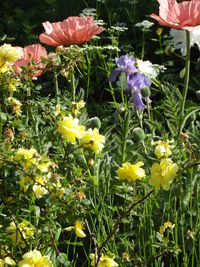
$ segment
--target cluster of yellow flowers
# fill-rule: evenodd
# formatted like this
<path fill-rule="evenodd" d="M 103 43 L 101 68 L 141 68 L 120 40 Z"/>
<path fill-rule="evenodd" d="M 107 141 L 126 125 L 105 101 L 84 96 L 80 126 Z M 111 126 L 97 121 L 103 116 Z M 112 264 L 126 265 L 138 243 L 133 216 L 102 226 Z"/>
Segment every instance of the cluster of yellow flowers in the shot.
<path fill-rule="evenodd" d="M 27 191 L 32 181 L 34 181 L 34 183 L 32 189 L 35 194 L 37 198 L 41 198 L 44 195 L 48 193 L 47 186 L 48 185 L 50 191 L 49 183 L 50 179 L 52 176 L 51 167 L 55 167 L 55 165 L 49 158 L 44 155 L 41 156 L 34 148 L 28 149 L 23 148 L 19 148 L 16 152 L 13 159 L 18 162 L 22 165 L 26 172 L 26 175 L 20 177 L 19 184 L 23 189 L 25 193 Z M 58 189 L 58 193 L 59 197 L 62 197 L 64 193 L 64 189 L 59 181 L 56 182 L 58 183 L 53 183 L 51 186 L 51 190 L 54 186 Z"/>
<path fill-rule="evenodd" d="M 5 72 L 9 70 L 9 65 L 13 63 L 17 60 L 21 58 L 22 54 L 19 48 L 12 47 L 10 44 L 6 44 L 6 43 L 1 46 L 0 47 L 0 72 Z"/>
<path fill-rule="evenodd" d="M 114 260 L 114 258 L 110 258 L 109 256 L 105 255 L 104 256 L 103 252 L 100 258 L 100 260 L 98 264 L 99 267 L 112 267 L 119 266 Z M 95 266 L 95 256 L 92 252 L 90 255 L 90 259 L 92 260 L 91 262 L 91 266 Z"/>
<path fill-rule="evenodd" d="M 171 188 L 170 187 L 171 183 L 173 182 L 177 175 L 178 169 L 179 169 L 177 164 L 175 163 L 169 158 L 168 157 L 172 154 L 171 149 L 174 146 L 171 146 L 169 140 L 165 141 L 160 141 L 153 143 L 156 145 L 155 150 L 155 154 L 160 161 L 160 163 L 155 163 L 152 165 L 151 172 L 151 176 L 149 180 L 149 184 L 155 187 L 155 190 L 157 191 L 161 188 L 167 191 Z"/>
<path fill-rule="evenodd" d="M 9 226 L 6 229 L 6 230 L 8 234 L 8 237 L 11 241 L 12 239 L 13 244 L 16 244 L 23 248 L 25 245 L 24 240 L 28 239 L 34 235 L 34 230 L 32 225 L 28 221 L 24 220 L 22 222 L 18 224 L 14 222 L 11 222 Z"/>
<path fill-rule="evenodd" d="M 140 161 L 139 162 L 134 165 L 133 165 L 128 162 L 124 163 L 118 170 L 118 176 L 120 180 L 128 180 L 130 182 L 134 182 L 136 180 L 140 180 L 145 177 L 145 170 L 140 167 L 144 165 L 144 163 Z"/>
<path fill-rule="evenodd" d="M 29 252 L 24 254 L 23 256 L 23 260 L 19 261 L 18 266 L 19 267 L 53 267 L 53 263 L 51 261 L 48 256 L 41 256 L 43 255 L 39 251 L 35 249 L 35 250 Z"/>
<path fill-rule="evenodd" d="M 92 150 L 96 154 L 101 152 L 101 151 L 104 146 L 105 141 L 105 137 L 103 135 L 99 134 L 99 132 L 97 128 L 85 130 L 85 128 L 83 125 L 79 125 L 79 121 L 77 118 L 73 118 L 70 114 L 68 117 L 66 116 L 60 121 L 58 123 L 58 132 L 62 135 L 63 139 L 66 139 L 69 143 L 74 144 L 75 144 L 78 138 L 81 142 L 81 146 L 88 149 Z"/>

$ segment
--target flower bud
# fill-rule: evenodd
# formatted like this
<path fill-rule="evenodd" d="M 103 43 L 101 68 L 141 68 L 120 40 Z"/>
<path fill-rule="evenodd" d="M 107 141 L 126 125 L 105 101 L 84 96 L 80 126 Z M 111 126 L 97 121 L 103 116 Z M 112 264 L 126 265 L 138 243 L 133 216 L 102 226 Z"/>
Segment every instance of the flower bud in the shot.
<path fill-rule="evenodd" d="M 141 89 L 141 91 L 142 97 L 146 98 L 150 96 L 151 94 L 151 89 L 150 91 L 149 87 L 145 87 Z"/>
<path fill-rule="evenodd" d="M 196 95 L 198 100 L 200 100 L 200 90 L 198 90 L 197 92 L 196 90 Z"/>
<path fill-rule="evenodd" d="M 89 167 L 90 166 L 93 166 L 94 164 L 94 160 L 91 158 L 88 162 Z"/>
<path fill-rule="evenodd" d="M 165 49 L 165 53 L 168 57 L 169 56 L 173 55 L 175 51 L 174 47 L 170 46 L 169 44 L 168 47 L 167 45 Z"/>
<path fill-rule="evenodd" d="M 139 127 L 138 127 L 134 129 L 133 132 L 133 139 L 135 143 L 138 143 L 144 140 L 145 136 L 145 134 L 143 130 L 144 129 L 142 129 Z"/>
<path fill-rule="evenodd" d="M 87 125 L 93 129 L 95 128 L 100 129 L 101 125 L 101 122 L 99 118 L 98 117 L 94 117 L 90 119 L 89 119 L 87 124 L 89 124 Z"/>

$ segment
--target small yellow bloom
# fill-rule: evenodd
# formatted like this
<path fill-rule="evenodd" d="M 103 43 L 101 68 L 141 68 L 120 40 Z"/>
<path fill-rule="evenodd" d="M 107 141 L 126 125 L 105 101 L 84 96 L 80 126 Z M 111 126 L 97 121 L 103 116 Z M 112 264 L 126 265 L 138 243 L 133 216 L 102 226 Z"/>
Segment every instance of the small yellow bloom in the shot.
<path fill-rule="evenodd" d="M 76 115 L 79 114 L 80 109 L 81 109 L 85 106 L 85 102 L 82 100 L 77 103 L 78 102 L 72 102 L 72 113 Z"/>
<path fill-rule="evenodd" d="M 176 163 L 172 163 L 174 162 L 172 160 L 168 158 L 169 159 L 162 159 L 160 163 L 161 164 L 155 163 L 153 164 L 151 170 L 151 176 L 149 180 L 149 184 L 155 187 L 155 189 L 157 192 L 160 188 L 161 186 L 164 190 L 168 191 L 170 189 L 170 185 L 173 181 L 177 175 L 178 167 Z"/>
<path fill-rule="evenodd" d="M 79 139 L 83 137 L 85 128 L 84 126 L 78 125 L 79 121 L 77 118 L 73 118 L 71 115 L 67 117 L 65 116 L 62 120 L 57 123 L 58 125 L 58 131 L 62 136 L 65 140 L 66 138 L 68 142 L 73 144 L 76 143 L 76 139 Z"/>
<path fill-rule="evenodd" d="M 35 194 L 37 198 L 41 198 L 44 195 L 48 193 L 48 191 L 45 187 L 45 186 L 47 183 L 47 178 L 45 176 L 43 177 L 39 175 L 36 175 L 34 179 L 35 180 L 35 184 L 33 186 L 33 191 Z"/>
<path fill-rule="evenodd" d="M 105 141 L 105 137 L 103 135 L 99 134 L 99 132 L 97 128 L 94 128 L 92 131 L 91 127 L 88 131 L 86 131 L 81 141 L 81 145 L 85 148 L 86 148 L 90 149 L 94 151 L 94 153 L 98 154 L 103 149 Z"/>
<path fill-rule="evenodd" d="M 102 252 L 98 266 L 101 267 L 112 267 L 119 266 L 114 260 L 114 258 L 111 258 L 106 255 L 105 256 Z M 95 256 L 92 252 L 90 255 L 90 259 L 92 260 L 91 262 L 91 266 L 95 266 Z"/>
<path fill-rule="evenodd" d="M 168 141 L 162 141 L 160 140 L 156 142 L 152 142 L 153 145 L 156 145 L 154 152 L 158 159 L 161 159 L 159 158 L 163 157 L 167 158 L 172 154 L 171 149 L 175 147 L 174 146 L 169 144 L 173 142 L 173 139 L 172 141 L 166 140 Z"/>
<path fill-rule="evenodd" d="M 127 252 L 123 252 L 122 255 L 123 260 L 130 262 L 128 261 L 130 261 L 130 257 L 128 253 Z"/>
<path fill-rule="evenodd" d="M 94 159 L 91 158 L 88 162 L 89 167 L 90 166 L 93 166 L 94 164 Z"/>
<path fill-rule="evenodd" d="M 13 113 L 17 116 L 19 116 L 21 113 L 21 109 L 22 103 L 18 100 L 12 97 L 10 97 L 7 99 L 11 107 Z"/>
<path fill-rule="evenodd" d="M 168 220 L 165 224 L 164 222 L 164 225 L 160 227 L 160 233 L 163 234 L 167 228 L 169 228 L 173 230 L 173 229 L 175 226 L 175 224 L 173 224 L 169 221 Z"/>
<path fill-rule="evenodd" d="M 34 250 L 24 254 L 23 256 L 23 260 L 22 260 L 18 263 L 18 267 L 53 267 L 53 265 L 50 259 L 46 256 L 42 256 L 40 252 L 38 250 Z"/>
<path fill-rule="evenodd" d="M 81 222 L 80 221 L 76 221 L 75 226 L 71 226 L 64 229 L 64 230 L 68 231 L 72 231 L 73 229 L 75 230 L 75 234 L 79 237 L 81 238 L 85 238 L 86 236 L 86 235 L 83 230 L 83 226 Z"/>
<path fill-rule="evenodd" d="M 145 177 L 145 171 L 141 168 L 139 168 L 145 164 L 143 162 L 139 162 L 134 165 L 130 164 L 131 163 L 125 162 L 118 170 L 118 175 L 119 179 L 124 180 L 128 180 L 129 182 L 133 182 L 138 179 L 139 180 L 140 180 Z"/>
<path fill-rule="evenodd" d="M 57 104 L 55 108 L 55 112 L 54 113 L 56 117 L 61 113 L 61 109 L 59 104 Z"/>
<path fill-rule="evenodd" d="M 10 93 L 11 91 L 11 93 L 17 90 L 16 89 L 16 88 L 21 85 L 23 85 L 16 79 L 12 79 L 9 81 L 9 85 L 8 89 Z"/>
<path fill-rule="evenodd" d="M 28 190 L 29 185 L 31 181 L 31 178 L 28 176 L 24 176 L 26 177 L 20 177 L 19 184 L 22 189 L 23 187 L 24 193 Z"/>
<path fill-rule="evenodd" d="M 3 259 L 0 259 L 0 267 L 7 267 L 8 265 L 11 266 L 15 266 L 16 265 L 15 261 L 10 257 L 8 256 Z"/>

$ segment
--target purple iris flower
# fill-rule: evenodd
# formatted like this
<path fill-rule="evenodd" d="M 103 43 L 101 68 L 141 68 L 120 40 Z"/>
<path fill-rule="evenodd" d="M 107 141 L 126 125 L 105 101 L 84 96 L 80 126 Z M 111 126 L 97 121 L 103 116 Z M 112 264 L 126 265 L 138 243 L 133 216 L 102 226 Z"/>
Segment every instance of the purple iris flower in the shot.
<path fill-rule="evenodd" d="M 131 90 L 132 94 L 131 100 L 134 104 L 136 108 L 141 109 L 143 109 L 147 106 L 143 103 L 142 96 L 140 90 L 145 87 L 149 87 L 151 86 L 151 82 L 148 77 L 140 73 L 139 72 L 137 68 L 135 66 L 135 57 L 131 56 L 124 55 L 119 58 L 115 58 L 116 63 L 118 68 L 115 69 L 110 75 L 108 79 L 109 82 L 115 81 L 118 74 L 122 72 L 126 73 L 127 78 L 127 82 L 128 86 Z M 146 100 L 150 102 L 150 98 Z"/>
<path fill-rule="evenodd" d="M 128 85 L 132 92 L 133 96 L 131 99 L 136 107 L 140 109 L 143 109 L 147 106 L 143 103 L 142 98 L 142 96 L 140 90 L 145 87 L 149 87 L 151 86 L 151 82 L 148 77 L 138 72 L 136 73 L 131 73 L 128 78 L 127 76 L 127 81 Z M 150 101 L 149 98 L 147 101 L 151 102 Z"/>
<path fill-rule="evenodd" d="M 151 85 L 151 80 L 150 82 L 149 78 L 142 74 L 138 72 L 134 73 L 131 73 L 127 78 L 127 82 L 129 87 L 132 91 L 136 91 L 140 90 L 145 87 L 150 87 Z"/>
<path fill-rule="evenodd" d="M 139 72 L 138 71 L 134 64 L 135 64 L 135 58 L 133 56 L 129 56 L 125 55 L 119 58 L 115 58 L 115 62 L 116 62 L 118 68 L 115 69 L 110 75 L 108 79 L 109 82 L 115 81 L 117 76 L 118 75 L 122 72 L 126 73 L 127 74 L 127 78 L 131 73 Z"/>

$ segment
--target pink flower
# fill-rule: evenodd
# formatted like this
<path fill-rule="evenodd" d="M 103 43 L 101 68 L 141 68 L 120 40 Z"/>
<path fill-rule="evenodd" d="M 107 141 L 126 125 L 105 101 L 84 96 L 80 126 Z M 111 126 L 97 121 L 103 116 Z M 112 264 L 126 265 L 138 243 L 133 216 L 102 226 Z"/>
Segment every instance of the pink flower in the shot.
<path fill-rule="evenodd" d="M 22 58 L 16 61 L 15 61 L 14 65 L 16 69 L 16 72 L 20 74 L 22 70 L 21 66 L 22 67 L 23 66 L 27 67 L 28 75 L 36 79 L 36 77 L 41 75 L 42 73 L 42 68 L 43 70 L 45 66 L 44 63 L 41 63 L 41 57 L 47 58 L 47 54 L 46 49 L 39 44 L 33 44 L 20 49 L 22 49 Z"/>
<path fill-rule="evenodd" d="M 161 25 L 166 26 L 180 30 L 186 30 L 191 31 L 195 28 L 194 27 L 200 24 L 200 0 L 196 0 L 184 1 L 180 3 L 177 3 L 176 0 L 156 0 L 160 3 L 159 10 L 159 16 L 155 14 L 151 14 L 150 16 L 159 22 Z"/>
<path fill-rule="evenodd" d="M 39 38 L 41 42 L 49 45 L 56 46 L 62 45 L 64 46 L 68 46 L 73 44 L 77 44 L 78 45 L 87 42 L 96 34 L 98 34 L 105 30 L 103 27 L 100 27 L 93 23 L 93 17 L 69 17 L 68 19 L 64 20 L 61 22 L 50 23 L 49 21 L 44 22 L 43 25 L 46 33 L 42 33 Z"/>

